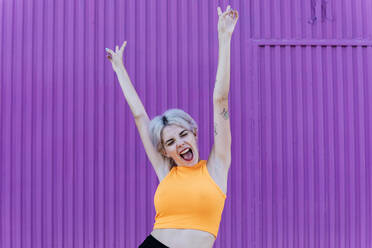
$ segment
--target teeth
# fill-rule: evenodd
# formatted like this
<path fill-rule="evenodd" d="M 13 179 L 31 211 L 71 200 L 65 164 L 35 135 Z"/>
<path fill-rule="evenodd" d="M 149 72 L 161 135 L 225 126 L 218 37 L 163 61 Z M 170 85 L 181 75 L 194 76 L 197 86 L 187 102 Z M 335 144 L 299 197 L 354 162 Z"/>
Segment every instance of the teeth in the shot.
<path fill-rule="evenodd" d="M 182 153 L 182 155 L 186 153 L 191 149 L 189 148 L 180 153 L 181 155 Z"/>

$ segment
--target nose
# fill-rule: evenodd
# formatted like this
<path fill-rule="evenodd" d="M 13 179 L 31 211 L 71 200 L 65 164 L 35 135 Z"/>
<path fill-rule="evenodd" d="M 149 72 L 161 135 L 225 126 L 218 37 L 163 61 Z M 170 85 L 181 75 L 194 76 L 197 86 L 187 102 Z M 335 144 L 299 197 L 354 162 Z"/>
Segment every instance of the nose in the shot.
<path fill-rule="evenodd" d="M 185 146 L 183 142 L 181 141 L 177 141 L 177 149 L 179 149 Z"/>

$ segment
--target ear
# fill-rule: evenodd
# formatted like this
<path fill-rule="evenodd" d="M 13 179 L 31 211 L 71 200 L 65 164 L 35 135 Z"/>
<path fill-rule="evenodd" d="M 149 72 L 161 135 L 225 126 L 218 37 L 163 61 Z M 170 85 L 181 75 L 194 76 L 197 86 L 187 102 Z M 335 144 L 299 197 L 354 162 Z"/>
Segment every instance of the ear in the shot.
<path fill-rule="evenodd" d="M 162 145 L 160 145 L 159 151 L 163 156 L 168 157 L 167 153 Z"/>
<path fill-rule="evenodd" d="M 193 128 L 193 133 L 197 140 L 198 136 L 198 132 L 196 128 L 194 130 Z"/>

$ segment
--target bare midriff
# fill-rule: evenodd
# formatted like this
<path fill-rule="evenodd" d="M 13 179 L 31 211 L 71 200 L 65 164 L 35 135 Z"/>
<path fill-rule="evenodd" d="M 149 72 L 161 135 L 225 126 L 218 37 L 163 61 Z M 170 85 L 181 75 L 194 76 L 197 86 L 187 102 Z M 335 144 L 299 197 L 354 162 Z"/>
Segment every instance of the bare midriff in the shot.
<path fill-rule="evenodd" d="M 211 233 L 199 230 L 193 229 L 154 229 L 151 233 L 152 236 L 161 242 L 165 245 L 171 248 L 188 248 L 192 247 L 207 248 L 212 248 L 215 240 L 215 237 Z"/>

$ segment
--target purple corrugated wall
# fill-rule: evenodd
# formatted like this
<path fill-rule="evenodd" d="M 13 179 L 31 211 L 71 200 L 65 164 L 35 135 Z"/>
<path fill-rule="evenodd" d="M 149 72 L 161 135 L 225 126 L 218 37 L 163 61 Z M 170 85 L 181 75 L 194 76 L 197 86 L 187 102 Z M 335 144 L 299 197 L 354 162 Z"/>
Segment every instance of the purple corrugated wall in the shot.
<path fill-rule="evenodd" d="M 104 50 L 128 40 L 124 58 L 129 74 L 151 118 L 169 108 L 178 107 L 190 113 L 199 124 L 201 159 L 207 159 L 213 140 L 212 96 L 217 65 L 218 51 L 216 6 L 226 7 L 228 1 L 164 0 L 93 1 L 1 0 L 0 5 L 0 118 L 0 247 L 8 248 L 91 247 L 136 247 L 151 232 L 155 214 L 153 197 L 158 181 L 144 151 L 130 111 Z M 227 198 L 215 247 L 372 247 L 371 185 L 372 167 L 372 2 L 368 0 L 281 0 L 229 1 L 239 11 L 240 17 L 232 40 L 230 105 L 232 134 L 232 163 L 229 176 Z"/>

